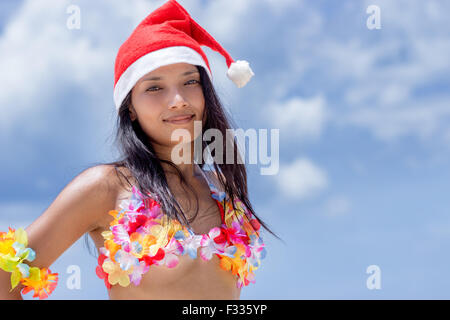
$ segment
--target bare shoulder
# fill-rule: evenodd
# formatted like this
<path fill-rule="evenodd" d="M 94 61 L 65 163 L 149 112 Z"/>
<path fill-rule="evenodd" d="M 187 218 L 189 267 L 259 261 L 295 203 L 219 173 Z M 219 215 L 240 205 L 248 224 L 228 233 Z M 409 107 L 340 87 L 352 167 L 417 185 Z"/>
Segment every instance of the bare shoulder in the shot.
<path fill-rule="evenodd" d="M 73 183 L 78 184 L 81 188 L 85 189 L 94 190 L 97 196 L 104 196 L 108 194 L 112 194 L 117 191 L 117 180 L 114 167 L 111 165 L 96 165 L 98 166 L 91 167 L 83 171 L 78 175 L 77 175 L 73 181 Z"/>
<path fill-rule="evenodd" d="M 103 223 L 105 212 L 107 213 L 111 208 L 114 208 L 118 195 L 120 192 L 120 184 L 118 176 L 114 166 L 110 165 L 96 165 L 98 166 L 91 167 L 78 174 L 71 183 L 71 191 L 78 191 L 78 197 L 82 197 L 84 203 L 86 208 L 89 208 L 90 215 L 93 215 L 94 222 L 90 229 L 93 230 Z"/>
<path fill-rule="evenodd" d="M 35 266 L 43 266 L 48 267 L 66 250 L 84 234 L 96 229 L 104 216 L 115 202 L 117 189 L 114 177 L 114 168 L 102 165 L 86 169 L 74 177 L 60 192 L 46 210 L 26 228 L 29 246 L 35 250 L 36 254 L 36 258 L 33 262 Z"/>
<path fill-rule="evenodd" d="M 92 184 L 101 189 L 101 191 L 113 192 L 118 193 L 124 187 L 136 183 L 132 175 L 128 169 L 124 167 L 116 167 L 112 165 L 104 164 L 106 165 L 100 165 L 89 168 L 82 172 L 78 177 L 88 184 Z"/>
<path fill-rule="evenodd" d="M 111 218 L 108 214 L 109 210 L 117 209 L 121 199 L 126 198 L 132 190 L 128 182 L 132 183 L 131 174 L 126 168 L 106 164 L 104 165 L 98 165 L 87 169 L 80 173 L 73 181 L 79 184 L 79 189 L 82 190 L 85 205 L 90 207 L 90 214 L 93 215 L 94 222 L 90 229 L 91 235 L 93 238 L 97 230 L 102 229 L 109 225 Z"/>

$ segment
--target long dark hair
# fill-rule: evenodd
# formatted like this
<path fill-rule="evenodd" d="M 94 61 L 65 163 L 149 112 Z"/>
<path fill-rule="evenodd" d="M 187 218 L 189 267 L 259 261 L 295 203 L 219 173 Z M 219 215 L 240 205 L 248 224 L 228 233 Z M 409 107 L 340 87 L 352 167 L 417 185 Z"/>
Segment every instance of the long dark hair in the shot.
<path fill-rule="evenodd" d="M 198 214 L 198 195 L 193 190 L 197 203 L 197 209 L 192 221 L 188 220 L 184 214 L 182 209 L 169 188 L 163 168 L 160 164 L 163 162 L 173 167 L 181 180 L 183 188 L 183 184 L 189 185 L 176 165 L 171 161 L 158 158 L 148 137 L 141 127 L 138 121 L 131 121 L 129 110 L 131 102 L 131 90 L 122 103 L 118 111 L 116 136 L 115 141 L 121 153 L 121 159 L 104 165 L 113 165 L 118 178 L 123 177 L 131 188 L 132 184 L 119 168 L 126 168 L 138 184 L 136 186 L 143 195 L 150 194 L 157 199 L 162 211 L 167 214 L 169 218 L 175 218 L 183 225 L 190 228 L 190 224 Z M 239 151 L 234 137 L 232 141 L 223 139 L 222 151 L 232 146 L 234 150 L 234 160 L 231 165 L 225 161 L 221 164 L 214 162 L 212 164 L 222 188 L 229 196 L 234 209 L 234 198 L 240 199 L 250 212 L 266 230 L 278 239 L 281 240 L 256 214 L 249 200 L 247 185 L 247 175 L 245 165 L 240 159 Z M 205 121 L 202 127 L 201 137 L 205 131 L 211 128 L 219 129 L 223 137 L 229 137 L 225 130 L 236 128 L 235 124 L 231 127 L 231 119 L 224 109 L 205 69 L 201 66 L 197 66 L 200 74 L 201 84 L 205 100 L 204 117 Z M 202 155 L 208 144 L 200 138 L 202 142 Z"/>

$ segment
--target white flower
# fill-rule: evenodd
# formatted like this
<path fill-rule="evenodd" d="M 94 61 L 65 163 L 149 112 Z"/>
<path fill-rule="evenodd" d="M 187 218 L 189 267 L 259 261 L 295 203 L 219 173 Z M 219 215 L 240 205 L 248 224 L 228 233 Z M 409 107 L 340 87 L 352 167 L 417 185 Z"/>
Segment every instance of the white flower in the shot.
<path fill-rule="evenodd" d="M 186 254 L 187 253 L 193 259 L 197 258 L 197 250 L 201 243 L 202 237 L 202 235 L 198 235 L 191 233 L 189 237 L 187 237 L 182 243 Z"/>

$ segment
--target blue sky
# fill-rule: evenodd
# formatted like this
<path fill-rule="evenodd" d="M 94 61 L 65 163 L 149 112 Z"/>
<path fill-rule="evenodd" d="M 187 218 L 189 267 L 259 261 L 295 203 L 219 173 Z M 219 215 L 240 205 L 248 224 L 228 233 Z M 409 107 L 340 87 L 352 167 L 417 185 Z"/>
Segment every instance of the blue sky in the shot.
<path fill-rule="evenodd" d="M 204 48 L 212 67 L 214 82 L 224 104 L 240 128 L 280 129 L 280 170 L 276 176 L 260 175 L 260 165 L 248 165 L 250 198 L 257 213 L 286 243 L 263 233 L 269 254 L 256 272 L 256 283 L 242 290 L 241 299 L 449 299 L 450 198 L 448 194 L 450 175 L 450 41 L 449 2 L 436 0 L 334 1 L 257 0 L 227 1 L 178 0 L 197 21 L 216 38 L 234 58 L 249 61 L 255 75 L 245 88 L 238 89 L 226 77 L 225 58 L 208 48 Z M 2 1 L 0 5 L 0 141 L 3 152 L 0 162 L 0 228 L 26 226 L 42 214 L 68 182 L 84 169 L 96 163 L 114 159 L 116 154 L 112 142 L 115 113 L 113 102 L 114 59 L 119 47 L 139 22 L 165 1 L 69 1 L 30 0 L 26 1 Z M 96 263 L 81 238 L 50 267 L 60 274 L 60 284 L 49 299 L 107 299 L 106 289 L 94 271 Z M 73 30 L 66 28 L 67 8 L 73 3 L 81 9 L 81 29 Z M 66 285 L 69 265 L 79 265 L 81 272 L 81 290 L 69 290 Z M 366 285 L 369 265 L 377 265 L 381 272 L 381 289 L 369 290 Z M 380 7 L 381 29 L 370 30 L 366 25 L 369 5 Z"/>

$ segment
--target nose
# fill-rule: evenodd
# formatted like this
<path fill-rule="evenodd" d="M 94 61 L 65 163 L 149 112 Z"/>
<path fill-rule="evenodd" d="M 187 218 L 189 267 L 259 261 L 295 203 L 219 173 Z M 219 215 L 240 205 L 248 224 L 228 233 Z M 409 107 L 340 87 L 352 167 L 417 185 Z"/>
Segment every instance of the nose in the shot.
<path fill-rule="evenodd" d="M 172 93 L 171 98 L 169 103 L 169 107 L 170 109 L 175 108 L 186 107 L 188 104 L 186 100 L 185 100 L 183 96 L 179 91 L 180 90 L 175 89 L 173 95 Z"/>

